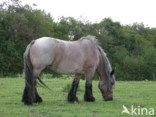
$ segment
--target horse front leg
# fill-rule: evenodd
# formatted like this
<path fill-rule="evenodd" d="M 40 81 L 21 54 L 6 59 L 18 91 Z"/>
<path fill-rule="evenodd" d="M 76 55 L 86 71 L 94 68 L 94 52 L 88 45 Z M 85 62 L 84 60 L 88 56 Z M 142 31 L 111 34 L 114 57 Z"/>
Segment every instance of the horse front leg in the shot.
<path fill-rule="evenodd" d="M 72 102 L 73 103 L 78 102 L 78 98 L 76 96 L 77 89 L 79 84 L 80 76 L 80 74 L 75 74 L 75 76 L 71 86 L 71 88 L 68 94 L 68 102 Z"/>
<path fill-rule="evenodd" d="M 92 81 L 94 74 L 94 70 L 89 70 L 87 74 L 86 73 L 86 78 L 85 89 L 84 100 L 88 102 L 94 102 L 95 100 L 95 99 L 92 92 Z"/>

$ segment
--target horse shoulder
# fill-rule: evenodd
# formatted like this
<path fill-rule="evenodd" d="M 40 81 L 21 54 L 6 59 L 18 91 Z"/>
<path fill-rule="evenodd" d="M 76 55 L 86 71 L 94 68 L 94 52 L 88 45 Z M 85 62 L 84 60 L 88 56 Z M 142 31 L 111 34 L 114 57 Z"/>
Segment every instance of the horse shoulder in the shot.
<path fill-rule="evenodd" d="M 86 57 L 84 64 L 85 68 L 91 68 L 96 69 L 97 65 L 98 67 L 99 61 L 99 52 L 97 48 L 95 47 L 87 47 L 89 48 L 85 47 L 88 48 L 84 50 L 86 51 L 85 54 L 85 59 Z"/>

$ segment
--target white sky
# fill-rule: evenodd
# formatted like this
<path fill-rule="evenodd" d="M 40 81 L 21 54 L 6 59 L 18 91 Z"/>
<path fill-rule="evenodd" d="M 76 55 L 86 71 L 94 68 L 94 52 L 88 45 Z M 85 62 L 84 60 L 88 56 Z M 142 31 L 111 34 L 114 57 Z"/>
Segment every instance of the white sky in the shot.
<path fill-rule="evenodd" d="M 142 23 L 143 23 L 147 26 L 154 27 L 156 27 L 156 0 L 21 0 L 24 4 L 28 3 L 26 4 L 32 5 L 33 3 L 37 4 L 37 8 L 42 9 L 46 10 L 45 11 L 50 13 L 55 20 L 57 20 L 59 17 L 64 16 L 66 17 L 69 16 L 80 19 L 80 17 L 94 23 L 94 22 L 98 22 L 102 20 L 103 18 L 107 18 L 109 17 L 114 21 L 118 21 L 122 24 L 131 24 L 135 22 Z"/>

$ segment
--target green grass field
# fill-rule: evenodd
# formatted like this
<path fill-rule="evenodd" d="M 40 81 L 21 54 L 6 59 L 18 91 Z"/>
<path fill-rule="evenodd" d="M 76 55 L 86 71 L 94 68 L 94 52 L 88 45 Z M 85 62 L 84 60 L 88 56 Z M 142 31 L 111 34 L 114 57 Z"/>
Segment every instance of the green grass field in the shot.
<path fill-rule="evenodd" d="M 0 117 L 117 117 L 124 116 L 122 117 L 133 116 L 131 115 L 125 114 L 121 114 L 121 113 L 123 109 L 122 105 L 124 105 L 130 109 L 133 104 L 135 108 L 136 107 L 140 106 L 140 108 L 154 108 L 155 110 L 156 111 L 156 82 L 154 81 L 143 81 L 137 82 L 131 81 L 133 82 L 120 81 L 116 82 L 116 85 L 114 91 L 114 100 L 112 101 L 107 102 L 103 101 L 101 94 L 97 86 L 98 82 L 99 81 L 93 81 L 93 93 L 97 101 L 93 102 L 84 102 L 83 98 L 84 92 L 84 87 L 85 81 L 81 79 L 77 95 L 78 97 L 80 102 L 75 104 L 69 103 L 66 100 L 68 90 L 72 80 L 71 78 L 59 78 L 61 79 L 56 78 L 48 79 L 43 76 L 43 81 L 53 90 L 51 91 L 50 91 L 39 86 L 38 85 L 38 90 L 40 95 L 43 99 L 43 102 L 39 104 L 35 104 L 32 106 L 26 106 L 22 103 L 21 102 L 21 98 L 24 86 L 24 79 L 18 77 L 16 78 L 0 78 Z M 137 115 L 140 116 L 147 116 L 145 115 Z M 156 112 L 155 113 L 156 116 Z"/>

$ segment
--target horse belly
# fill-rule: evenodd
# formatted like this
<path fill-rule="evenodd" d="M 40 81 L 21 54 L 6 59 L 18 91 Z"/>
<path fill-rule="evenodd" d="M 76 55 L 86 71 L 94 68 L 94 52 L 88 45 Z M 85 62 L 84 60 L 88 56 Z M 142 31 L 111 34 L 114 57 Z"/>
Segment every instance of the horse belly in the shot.
<path fill-rule="evenodd" d="M 58 69 L 57 67 L 56 72 L 61 73 L 67 74 L 78 73 L 83 73 L 83 67 L 81 66 L 84 66 L 80 63 L 74 62 L 69 61 L 71 62 L 67 61 L 63 61 L 58 65 Z"/>

